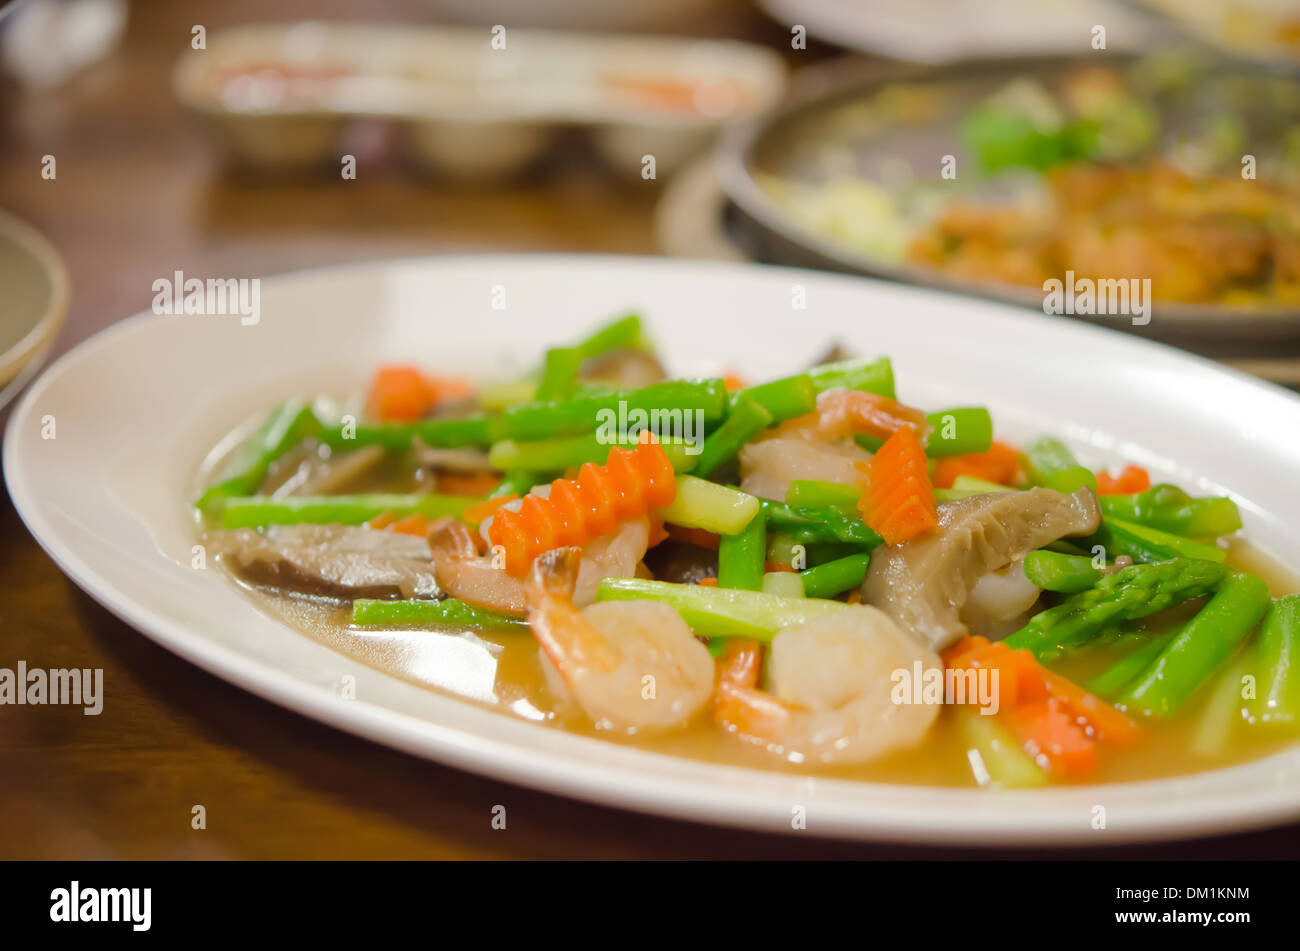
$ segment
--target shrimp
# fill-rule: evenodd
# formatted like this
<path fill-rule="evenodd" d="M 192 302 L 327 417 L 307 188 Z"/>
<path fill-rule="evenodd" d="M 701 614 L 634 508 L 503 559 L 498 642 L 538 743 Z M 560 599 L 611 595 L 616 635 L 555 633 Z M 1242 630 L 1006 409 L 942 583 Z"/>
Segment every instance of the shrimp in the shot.
<path fill-rule="evenodd" d="M 771 644 L 769 671 L 772 693 L 758 688 L 757 644 L 732 646 L 721 667 L 714 702 L 714 719 L 725 729 L 794 763 L 859 764 L 918 744 L 939 714 L 939 704 L 894 702 L 893 689 L 897 670 L 911 678 L 916 662 L 924 669 L 943 669 L 939 656 L 907 635 L 884 613 L 869 606 L 857 606 L 777 634 Z"/>
<path fill-rule="evenodd" d="M 673 608 L 659 602 L 601 602 L 579 611 L 572 599 L 579 572 L 579 549 L 569 548 L 546 552 L 535 559 L 526 583 L 529 623 L 539 643 L 548 680 L 559 697 L 572 702 L 600 728 L 629 733 L 670 730 L 684 725 L 707 705 L 713 689 L 714 667 L 711 655 Z"/>
<path fill-rule="evenodd" d="M 451 596 L 470 603 L 508 613 L 521 614 L 527 610 L 524 581 L 510 575 L 489 555 L 480 555 L 472 534 L 463 523 L 449 517 L 435 522 L 430 528 L 429 543 L 438 581 Z M 574 598 L 576 605 L 585 606 L 594 602 L 599 582 L 606 577 L 632 577 L 649 544 L 649 524 L 647 518 L 623 522 L 614 532 L 591 541 L 584 547 Z"/>
<path fill-rule="evenodd" d="M 792 480 L 817 480 L 855 486 L 862 478 L 854 463 L 868 461 L 872 456 L 853 442 L 851 437 L 860 433 L 886 438 L 899 428 L 910 426 L 922 437 L 926 435 L 927 421 L 922 412 L 891 399 L 866 392 L 835 388 L 821 393 L 814 412 L 785 421 L 768 435 L 752 441 L 741 449 L 740 457 L 743 491 L 766 498 L 784 500 Z"/>
<path fill-rule="evenodd" d="M 817 480 L 852 485 L 862 478 L 853 463 L 869 461 L 872 455 L 850 441 L 836 443 L 815 441 L 803 438 L 785 438 L 771 436 L 752 441 L 741 449 L 740 458 L 742 480 L 740 485 L 741 491 L 764 498 L 784 501 L 792 480 Z"/>
<path fill-rule="evenodd" d="M 811 413 L 788 420 L 776 428 L 775 433 L 778 438 L 796 437 L 823 440 L 847 439 L 857 434 L 864 434 L 885 439 L 904 426 L 912 427 L 922 439 L 927 431 L 927 421 L 924 413 L 890 398 L 863 391 L 835 388 L 824 391 L 817 399 L 816 409 Z"/>

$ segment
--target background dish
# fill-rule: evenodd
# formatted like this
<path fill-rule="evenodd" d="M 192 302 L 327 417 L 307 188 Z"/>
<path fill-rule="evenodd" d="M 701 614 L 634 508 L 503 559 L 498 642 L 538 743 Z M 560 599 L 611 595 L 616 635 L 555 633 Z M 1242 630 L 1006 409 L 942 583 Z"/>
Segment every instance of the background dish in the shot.
<path fill-rule="evenodd" d="M 37 231 L 14 217 L 0 210 L 0 285 L 4 294 L 4 303 L 0 310 L 0 407 L 5 406 L 37 369 L 62 326 L 68 307 L 69 288 L 66 270 L 57 252 Z"/>
<path fill-rule="evenodd" d="M 1003 300 L 1042 310 L 1042 290 L 961 279 L 872 250 L 851 247 L 808 223 L 772 195 L 771 181 L 817 186 L 839 171 L 893 188 L 888 178 L 938 182 L 941 157 L 956 156 L 959 182 L 975 167 L 957 128 L 972 106 L 1024 76 L 1048 83 L 1096 60 L 1059 58 L 975 61 L 930 68 L 829 68 L 807 78 L 791 104 L 772 115 L 731 131 L 719 151 L 719 177 L 736 213 L 736 227 L 751 256 L 767 262 L 816 267 L 884 277 Z M 1157 302 L 1152 323 L 1140 329 L 1106 316 L 1092 319 L 1190 348 L 1213 347 L 1219 355 L 1260 356 L 1250 349 L 1300 341 L 1300 311 L 1290 306 L 1256 310 L 1205 304 Z M 1295 81 L 1249 67 L 1222 65 L 1221 72 L 1203 58 L 1189 58 L 1193 69 L 1237 94 L 1236 84 L 1295 92 Z M 1205 121 L 1204 104 L 1191 96 L 1186 113 L 1162 112 L 1158 152 L 1180 143 L 1185 123 Z M 1279 111 L 1255 111 L 1259 122 L 1283 121 Z M 1116 54 L 1107 54 L 1106 67 L 1136 62 Z M 923 99 L 927 108 L 880 108 L 896 100 L 895 107 Z M 880 217 L 877 230 L 896 229 L 897 223 Z M 1260 177 L 1265 177 L 1265 158 L 1259 157 Z M 863 220 L 872 220 L 870 210 L 862 210 Z"/>
<path fill-rule="evenodd" d="M 823 274 L 748 266 L 591 257 L 419 259 L 309 272 L 264 282 L 260 323 L 244 327 L 235 319 L 134 317 L 70 352 L 33 385 L 11 419 L 4 445 L 5 474 L 16 508 L 46 550 L 94 598 L 168 648 L 226 679 L 309 716 L 411 752 L 544 790 L 694 820 L 788 832 L 792 805 L 804 805 L 814 834 L 943 843 L 1098 842 L 1089 822 L 1093 804 L 1107 804 L 1107 842 L 1191 835 L 1254 826 L 1300 814 L 1300 748 L 1240 767 L 1176 780 L 1007 795 L 841 782 L 712 766 L 629 750 L 520 722 L 361 666 L 265 616 L 217 571 L 191 568 L 193 533 L 186 509 L 198 460 L 218 435 L 278 394 L 362 379 L 373 362 L 412 355 L 471 374 L 503 373 L 528 363 L 544 343 L 634 303 L 642 308 L 675 373 L 703 373 L 739 363 L 759 377 L 811 360 L 832 339 L 891 354 L 908 398 L 938 403 L 981 397 L 1014 438 L 1051 426 L 1071 440 L 1086 465 L 1128 458 L 1198 491 L 1234 493 L 1254 541 L 1291 566 L 1300 562 L 1300 550 L 1290 529 L 1300 517 L 1290 475 L 1300 466 L 1300 447 L 1264 435 L 1300 430 L 1300 402 L 1284 392 L 1186 355 L 1065 321 L 1033 319 L 993 304 Z M 56 418 L 59 438 L 41 439 L 41 419 Z M 492 287 L 507 288 L 507 309 L 492 310 Z M 806 294 L 807 311 L 790 310 L 795 287 Z M 345 677 L 354 678 L 355 701 L 339 695 Z"/>

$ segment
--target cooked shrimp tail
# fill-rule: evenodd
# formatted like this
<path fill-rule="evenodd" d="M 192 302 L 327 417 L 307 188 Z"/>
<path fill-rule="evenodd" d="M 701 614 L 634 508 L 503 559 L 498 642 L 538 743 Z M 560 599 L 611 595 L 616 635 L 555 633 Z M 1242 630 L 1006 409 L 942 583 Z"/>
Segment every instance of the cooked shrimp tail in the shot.
<path fill-rule="evenodd" d="M 529 624 L 542 648 L 565 680 L 571 683 L 593 669 L 610 670 L 618 663 L 618 656 L 605 639 L 582 614 L 572 601 L 581 563 L 581 549 L 570 547 L 551 550 L 540 555 L 534 561 L 525 584 L 525 596 L 528 607 Z"/>
<path fill-rule="evenodd" d="M 767 744 L 763 737 L 775 735 L 783 729 L 792 712 L 773 697 L 758 689 L 761 671 L 762 651 L 760 643 L 749 639 L 736 639 L 730 643 L 717 663 L 717 676 L 713 710 L 715 722 L 725 730 L 751 742 Z"/>

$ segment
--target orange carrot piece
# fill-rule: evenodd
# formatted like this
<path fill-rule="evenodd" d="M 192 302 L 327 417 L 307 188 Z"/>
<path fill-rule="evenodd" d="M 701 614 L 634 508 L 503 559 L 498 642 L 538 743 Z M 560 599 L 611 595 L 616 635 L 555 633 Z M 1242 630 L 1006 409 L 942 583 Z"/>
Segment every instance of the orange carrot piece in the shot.
<path fill-rule="evenodd" d="M 1071 712 L 1098 741 L 1126 744 L 1136 741 L 1141 732 L 1138 724 L 1115 707 L 1068 680 L 1048 671 L 1045 680 L 1046 691 L 1067 706 Z"/>
<path fill-rule="evenodd" d="M 388 421 L 411 421 L 421 418 L 434 404 L 435 397 L 425 375 L 417 367 L 406 365 L 388 365 L 377 368 L 372 380 L 367 401 L 368 414 L 375 418 Z"/>
<path fill-rule="evenodd" d="M 958 476 L 967 475 L 987 481 L 1010 486 L 1015 482 L 1020 466 L 1020 453 L 1015 448 L 995 441 L 989 451 L 946 457 L 937 461 L 933 474 L 933 484 L 937 487 L 950 488 Z"/>
<path fill-rule="evenodd" d="M 467 396 L 473 392 L 473 385 L 460 378 L 427 376 L 413 365 L 386 365 L 378 368 L 372 379 L 367 400 L 367 415 L 385 421 L 412 421 L 420 418 L 441 403 Z"/>
<path fill-rule="evenodd" d="M 982 638 L 967 637 L 944 653 L 945 665 L 956 668 L 977 667 L 999 668 L 999 699 L 1002 710 L 1051 698 L 1069 712 L 1091 738 L 1123 744 L 1134 742 L 1141 733 L 1138 724 L 1113 706 L 1039 663 L 1032 653 L 1026 649 L 1010 650 L 1003 642 L 989 643 Z"/>
<path fill-rule="evenodd" d="M 697 584 L 701 586 L 717 587 L 718 583 L 718 579 L 715 577 L 705 577 L 698 580 Z"/>
<path fill-rule="evenodd" d="M 409 515 L 388 525 L 387 530 L 404 534 L 408 534 L 422 537 L 427 535 L 429 531 L 429 519 L 424 515 L 417 512 Z"/>
<path fill-rule="evenodd" d="M 764 570 L 767 572 L 796 572 L 796 570 L 792 565 L 782 562 L 766 561 Z"/>
<path fill-rule="evenodd" d="M 725 389 L 729 392 L 734 392 L 746 388 L 748 385 L 744 379 L 733 373 L 727 373 L 723 378 Z"/>
<path fill-rule="evenodd" d="M 670 537 L 675 541 L 713 550 L 718 550 L 720 546 L 720 535 L 702 529 L 688 528 L 669 524 L 666 529 Z"/>
<path fill-rule="evenodd" d="M 1094 773 L 1096 766 L 1096 744 L 1088 738 L 1059 699 L 1049 697 L 1023 704 L 1000 714 L 1022 742 L 1026 753 L 1039 765 L 1052 773 L 1068 779 L 1083 778 Z"/>
<path fill-rule="evenodd" d="M 915 431 L 911 427 L 905 426 L 895 431 L 868 463 L 854 463 L 866 476 L 859 507 L 865 523 L 882 537 L 887 544 L 900 544 L 922 533 L 937 527 L 937 516 L 933 488 L 929 479 L 927 458 Z"/>
<path fill-rule="evenodd" d="M 670 504 L 676 495 L 675 475 L 670 459 L 656 440 L 646 440 L 631 450 L 614 447 L 603 467 L 592 463 L 583 464 L 576 480 L 558 479 L 551 483 L 548 497 L 529 494 L 522 499 L 519 510 L 498 509 L 488 531 L 491 543 L 504 549 L 506 571 L 520 578 L 537 555 L 557 547 L 578 546 L 613 531 L 621 521 L 646 516 L 650 511 Z"/>
<path fill-rule="evenodd" d="M 465 522 L 473 524 L 478 524 L 484 521 L 504 505 L 519 498 L 518 494 L 511 493 L 506 495 L 493 498 L 489 498 L 467 506 L 462 513 L 462 517 Z"/>
<path fill-rule="evenodd" d="M 396 514 L 390 510 L 381 513 L 372 519 L 366 522 L 366 526 L 373 529 L 386 529 L 396 521 Z"/>
<path fill-rule="evenodd" d="M 1118 476 L 1112 476 L 1109 472 L 1104 470 L 1096 473 L 1098 495 L 1116 495 L 1133 494 L 1145 491 L 1150 488 L 1151 484 L 1149 473 L 1144 468 L 1129 464 L 1125 467 Z"/>

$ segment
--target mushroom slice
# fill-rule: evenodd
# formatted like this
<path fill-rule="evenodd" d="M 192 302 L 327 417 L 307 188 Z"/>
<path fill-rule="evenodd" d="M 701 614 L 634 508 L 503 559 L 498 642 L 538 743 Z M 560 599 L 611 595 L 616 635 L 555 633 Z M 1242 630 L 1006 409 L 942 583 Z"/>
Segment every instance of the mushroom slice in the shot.
<path fill-rule="evenodd" d="M 968 632 L 959 615 L 972 588 L 985 576 L 1024 558 L 1028 553 L 1063 537 L 1092 534 L 1100 525 L 1100 512 L 1094 495 L 1086 488 L 1068 496 L 1042 487 L 1028 490 L 991 493 L 941 503 L 938 507 L 938 528 L 902 544 L 879 547 L 873 552 L 862 591 L 864 601 L 883 610 L 914 635 L 938 651 L 944 649 Z"/>
<path fill-rule="evenodd" d="M 393 596 L 435 598 L 442 596 L 435 574 L 426 538 L 357 526 L 304 524 L 272 527 L 264 534 L 248 529 L 212 532 L 204 535 L 204 542 L 235 574 L 251 583 L 309 595 L 349 598 Z"/>

